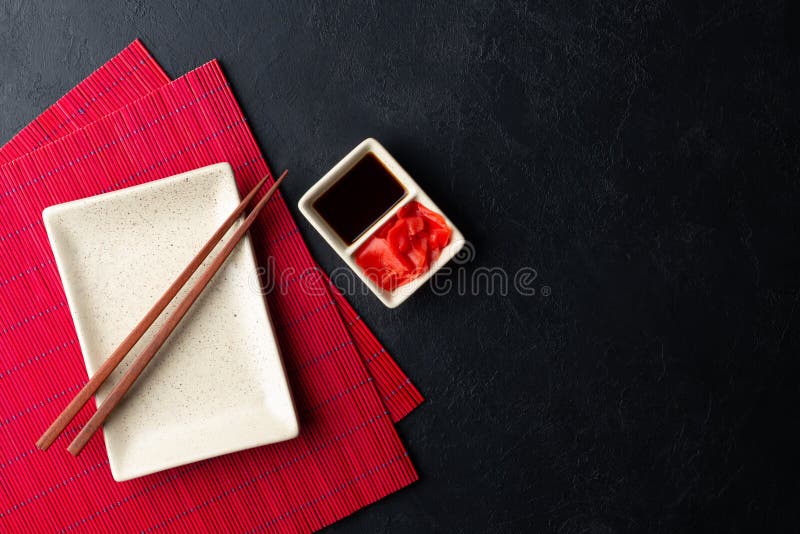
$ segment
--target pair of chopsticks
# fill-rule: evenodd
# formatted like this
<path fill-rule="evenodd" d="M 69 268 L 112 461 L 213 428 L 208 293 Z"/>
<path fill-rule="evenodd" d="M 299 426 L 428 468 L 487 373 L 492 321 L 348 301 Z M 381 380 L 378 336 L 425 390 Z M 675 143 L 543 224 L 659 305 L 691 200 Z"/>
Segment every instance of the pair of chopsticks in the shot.
<path fill-rule="evenodd" d="M 258 202 L 253 209 L 179 303 L 175 310 L 158 330 L 152 340 L 135 359 L 112 391 L 68 447 L 68 451 L 75 456 L 79 454 L 119 403 L 202 292 L 248 230 L 287 174 L 286 169 Z M 241 215 L 269 178 L 265 176 L 248 194 L 216 231 L 129 334 L 55 420 L 36 443 L 38 449 L 47 450 L 75 417 L 123 359 L 165 309 Z"/>

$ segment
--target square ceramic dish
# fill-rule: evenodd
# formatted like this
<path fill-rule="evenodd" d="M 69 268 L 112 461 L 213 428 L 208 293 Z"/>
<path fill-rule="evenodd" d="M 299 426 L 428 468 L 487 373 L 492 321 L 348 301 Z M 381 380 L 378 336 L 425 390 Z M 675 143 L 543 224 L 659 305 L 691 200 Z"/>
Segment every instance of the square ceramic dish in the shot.
<path fill-rule="evenodd" d="M 422 286 L 440 269 L 461 250 L 465 242 L 463 235 L 380 143 L 369 137 L 356 147 L 306 192 L 299 202 L 299 209 L 314 227 L 346 263 L 381 301 L 387 307 L 394 308 L 403 302 Z M 441 252 L 439 257 L 431 264 L 429 270 L 417 278 L 391 291 L 386 291 L 367 276 L 355 260 L 355 255 L 358 250 L 384 223 L 390 219 L 404 206 L 413 201 L 418 202 L 429 209 L 442 215 L 452 231 L 450 242 Z M 314 207 L 313 203 L 369 153 L 374 155 L 405 189 L 404 196 L 382 216 L 374 222 L 351 244 L 345 243 Z"/>
<path fill-rule="evenodd" d="M 236 451 L 290 439 L 298 435 L 298 423 L 272 326 L 260 287 L 251 240 L 246 235 L 103 427 L 112 476 L 120 481 Z M 149 183 L 44 209 L 43 216 L 89 375 L 93 374 L 241 200 L 230 165 L 222 163 Z M 204 267 L 200 269 L 97 393 L 96 401 L 101 404 L 135 356 L 141 351 Z"/>

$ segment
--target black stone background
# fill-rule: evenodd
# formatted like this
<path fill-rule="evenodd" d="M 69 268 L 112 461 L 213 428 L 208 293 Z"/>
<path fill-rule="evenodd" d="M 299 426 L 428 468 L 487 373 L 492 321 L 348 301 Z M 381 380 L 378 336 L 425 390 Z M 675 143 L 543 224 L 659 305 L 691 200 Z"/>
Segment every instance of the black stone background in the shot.
<path fill-rule="evenodd" d="M 366 2 L 30 2 L 13 0 L 0 6 L 0 136 L 5 140 L 105 60 L 139 36 L 173 77 L 215 57 L 220 58 L 272 168 L 292 168 L 284 189 L 314 254 L 328 272 L 342 263 L 297 212 L 296 202 L 308 187 L 365 136 L 378 137 L 475 244 L 476 258 L 465 269 L 498 266 L 512 273 L 525 266 L 537 269 L 536 295 L 436 296 L 426 288 L 397 310 L 387 310 L 371 295 L 352 297 L 355 306 L 428 398 L 425 404 L 398 426 L 423 480 L 332 527 L 328 532 L 785 532 L 798 530 L 798 302 L 800 298 L 798 241 L 798 18 L 795 3 L 743 1 Z"/>

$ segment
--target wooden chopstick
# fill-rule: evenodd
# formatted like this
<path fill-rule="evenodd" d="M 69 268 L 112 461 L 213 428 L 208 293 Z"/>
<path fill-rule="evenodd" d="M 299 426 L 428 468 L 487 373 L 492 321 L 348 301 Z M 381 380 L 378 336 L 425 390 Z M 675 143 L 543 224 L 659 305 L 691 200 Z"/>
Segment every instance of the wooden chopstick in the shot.
<path fill-rule="evenodd" d="M 244 221 L 225 244 L 223 248 L 214 258 L 212 262 L 181 300 L 173 313 L 169 316 L 150 342 L 136 358 L 105 400 L 76 437 L 67 449 L 72 455 L 78 455 L 122 399 L 187 312 L 245 234 L 287 174 L 287 169 L 275 182 L 259 201 Z"/>
<path fill-rule="evenodd" d="M 94 374 L 90 378 L 88 382 L 79 392 L 42 435 L 36 443 L 38 449 L 47 450 L 90 399 L 168 305 L 203 262 L 242 213 L 267 181 L 267 176 L 259 181 L 215 232 L 159 298 L 153 306 Z"/>

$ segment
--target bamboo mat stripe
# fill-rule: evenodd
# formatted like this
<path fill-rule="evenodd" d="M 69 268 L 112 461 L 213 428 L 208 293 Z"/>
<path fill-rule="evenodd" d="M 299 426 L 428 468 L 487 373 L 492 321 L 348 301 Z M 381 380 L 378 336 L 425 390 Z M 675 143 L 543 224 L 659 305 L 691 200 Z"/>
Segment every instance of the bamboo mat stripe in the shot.
<path fill-rule="evenodd" d="M 17 317 L 7 334 L 0 336 L 0 361 L 9 372 L 3 381 L 9 392 L 0 399 L 0 413 L 16 415 L 13 432 L 0 432 L 0 450 L 10 458 L 1 462 L 4 480 L 13 481 L 0 487 L 0 530 L 15 530 L 34 523 L 58 531 L 110 529 L 124 524 L 126 530 L 163 528 L 208 531 L 268 528 L 279 531 L 316 530 L 417 479 L 374 385 L 379 381 L 367 372 L 357 348 L 359 341 L 345 326 L 340 307 L 325 306 L 338 298 L 328 292 L 327 277 L 317 280 L 313 296 L 300 291 L 272 292 L 267 297 L 273 317 L 309 317 L 278 335 L 302 415 L 302 436 L 296 440 L 233 454 L 121 484 L 111 482 L 101 442 L 95 441 L 77 463 L 55 452 L 44 455 L 24 452 L 60 407 L 41 401 L 86 379 L 75 343 L 71 322 L 63 304 L 63 295 L 41 225 L 33 223 L 44 206 L 100 192 L 128 177 L 132 185 L 219 161 L 229 161 L 235 167 L 239 188 L 247 188 L 268 170 L 218 66 L 214 61 L 104 119 L 97 120 L 54 143 L 45 144 L 29 157 L 19 148 L 16 161 L 0 169 L 0 183 L 13 189 L 40 176 L 44 178 L 0 199 L 0 207 L 7 215 L 1 230 L 11 244 L 3 248 L 0 267 L 10 283 L 0 293 L 3 317 Z M 316 269 L 283 202 L 272 201 L 254 233 L 262 259 L 271 254 L 279 268 L 291 265 Z M 77 122 L 68 110 L 59 115 L 64 125 L 30 130 L 23 139 L 33 148 Z M 126 78 L 120 75 L 113 81 L 99 79 L 101 91 Z M 124 131 L 138 134 L 113 143 Z M 183 107 L 181 121 L 168 114 Z M 47 365 L 35 365 L 43 353 L 49 358 Z M 11 228 L 28 228 L 17 235 Z M 243 128 L 231 127 L 242 119 Z"/>

